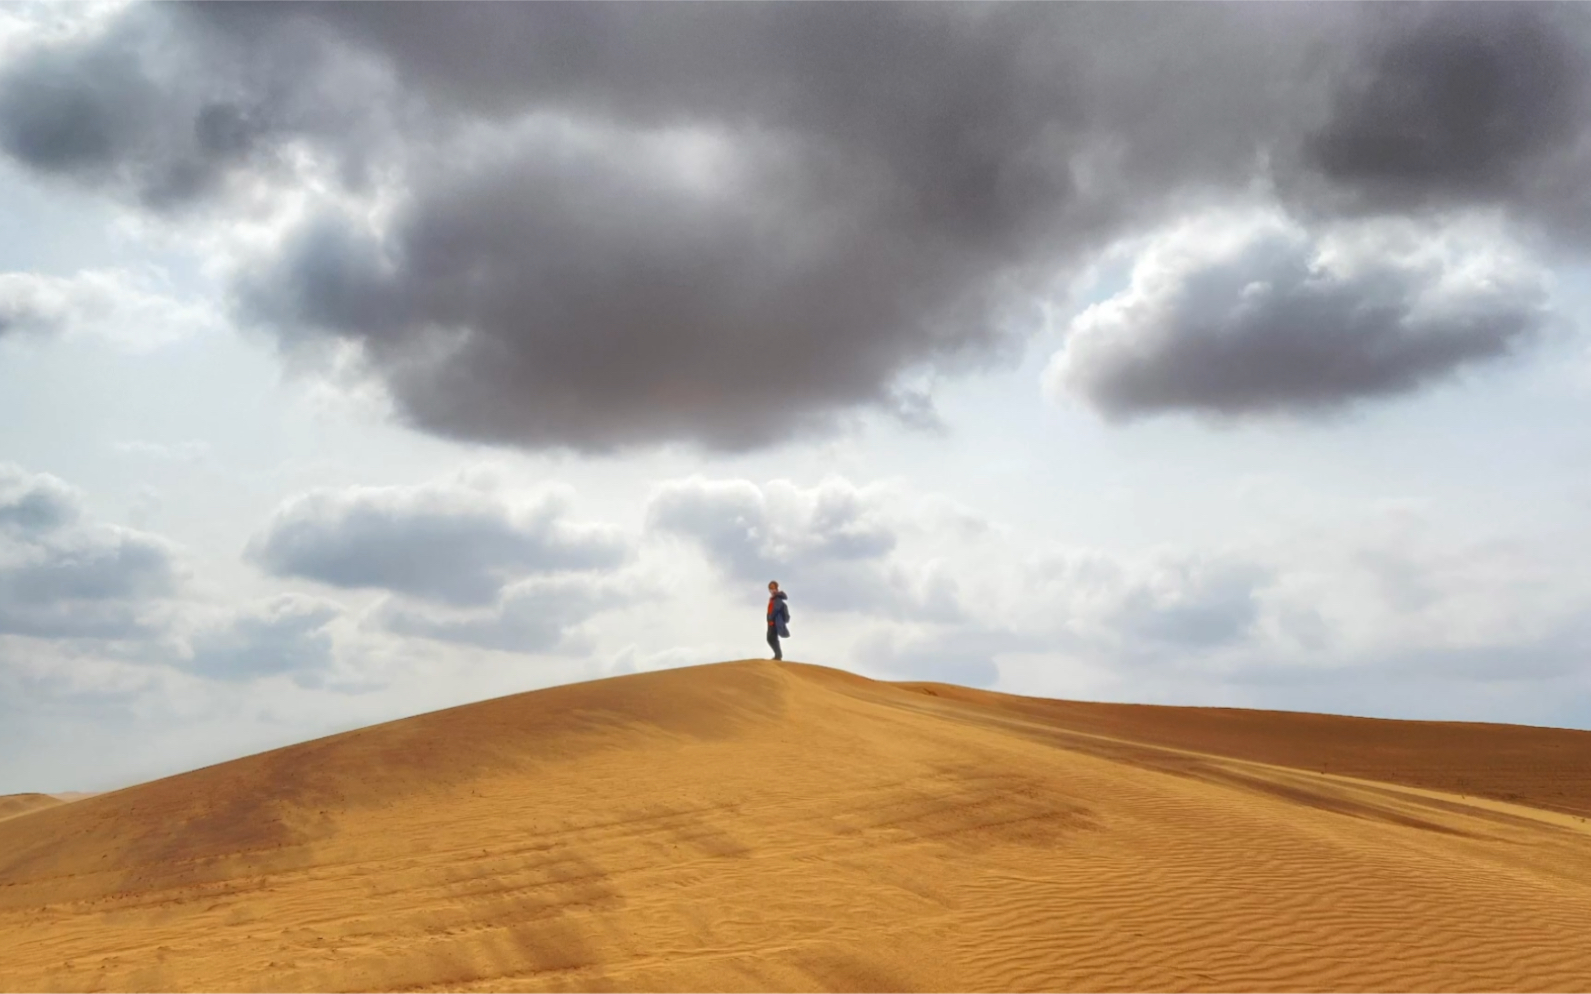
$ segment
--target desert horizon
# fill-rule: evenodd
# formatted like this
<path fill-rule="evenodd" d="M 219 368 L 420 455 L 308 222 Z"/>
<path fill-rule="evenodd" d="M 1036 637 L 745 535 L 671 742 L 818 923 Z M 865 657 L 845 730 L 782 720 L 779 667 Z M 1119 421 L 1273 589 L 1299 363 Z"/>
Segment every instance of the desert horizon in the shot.
<path fill-rule="evenodd" d="M 21 938 L 0 964 L 0 990 L 1567 990 L 1591 983 L 1591 951 L 1578 939 L 1591 912 L 1591 731 L 1046 700 L 925 682 L 882 682 L 810 664 L 748 660 L 609 678 L 512 695 L 362 728 L 107 793 L 0 817 L 0 933 Z"/>
<path fill-rule="evenodd" d="M 1179 734 L 1189 734 L 1188 725 L 1200 726 L 1197 716 L 1208 716 L 1203 729 L 1212 732 L 1224 726 L 1228 730 L 1288 716 L 1343 722 L 1342 728 L 1420 728 L 1426 726 L 1454 731 L 1467 726 L 1516 730 L 1527 742 L 1535 731 L 1549 735 L 1555 732 L 1586 733 L 1587 729 L 1501 721 L 1389 718 L 1384 716 L 1279 708 L 1185 705 L 1107 700 L 1055 699 L 1002 692 L 933 681 L 887 680 L 878 681 L 936 696 L 963 696 L 997 702 L 1006 709 L 1064 713 L 1082 729 L 1102 723 L 1118 728 L 1127 727 L 1166 746 L 1179 742 Z M 93 791 L 51 789 L 0 794 L 0 818 L 97 796 L 308 743 L 310 739 L 214 761 L 190 769 Z M 376 727 L 486 703 L 483 699 L 378 722 L 368 727 Z M 1240 735 L 1221 738 L 1220 748 L 1243 748 L 1245 741 Z M 620 677 L 608 676 L 577 680 L 559 687 L 602 682 Z M 1532 796 L 1537 804 L 1556 795 L 1546 792 Z M 319 737 L 328 738 L 364 729 L 350 729 Z M 1449 781 L 1449 785 L 1472 786 L 1471 780 Z M 1170 722 L 1156 721 L 1156 716 L 1178 716 Z M 725 663 L 708 663 L 679 669 L 692 669 Z M 789 660 L 793 666 L 818 665 Z M 505 695 L 514 696 L 538 691 L 528 690 Z M 763 657 L 738 662 L 763 662 Z M 1507 800 L 1511 798 L 1498 793 L 1495 799 Z M 1493 796 L 1482 791 L 1476 796 Z"/>
<path fill-rule="evenodd" d="M 1591 3 L 1209 2 L 317 3 L 0 0 L 0 992 L 477 990 L 1556 991 L 1591 985 Z"/>

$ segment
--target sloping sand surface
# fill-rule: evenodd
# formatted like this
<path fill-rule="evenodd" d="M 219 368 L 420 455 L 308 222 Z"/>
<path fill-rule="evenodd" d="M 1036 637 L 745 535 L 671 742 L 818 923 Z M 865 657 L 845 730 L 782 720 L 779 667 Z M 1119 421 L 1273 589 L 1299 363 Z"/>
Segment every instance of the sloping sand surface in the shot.
<path fill-rule="evenodd" d="M 1037 702 L 932 685 L 888 685 L 813 666 L 744 662 L 633 676 L 518 695 L 335 736 L 0 821 L 0 989 L 167 990 L 762 990 L 1591 990 L 1591 828 L 1580 814 L 1591 799 L 1591 733 L 1399 722 L 1360 743 L 1344 718 Z"/>
<path fill-rule="evenodd" d="M 900 685 L 1057 727 L 1151 744 L 1524 804 L 1591 817 L 1591 733 L 1539 727 L 1474 723 L 1384 720 L 1291 712 L 1057 701 L 1019 697 L 938 684 L 904 683 Z"/>
<path fill-rule="evenodd" d="M 0 820 L 6 819 L 40 810 L 63 803 L 60 799 L 48 794 L 36 793 L 23 793 L 21 794 L 0 795 Z"/>

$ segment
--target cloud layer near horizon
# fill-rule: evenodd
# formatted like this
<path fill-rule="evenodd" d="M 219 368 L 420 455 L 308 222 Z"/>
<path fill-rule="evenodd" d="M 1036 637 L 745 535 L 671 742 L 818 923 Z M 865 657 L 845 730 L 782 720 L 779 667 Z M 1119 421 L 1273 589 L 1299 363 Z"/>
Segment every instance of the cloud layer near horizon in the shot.
<path fill-rule="evenodd" d="M 1248 416 L 1312 411 L 1415 389 L 1525 342 L 1543 307 L 1534 252 L 1580 252 L 1591 216 L 1579 193 L 1590 179 L 1586 12 L 1571 5 L 992 6 L 280 5 L 132 6 L 77 32 L 19 41 L 0 75 L 0 147 L 18 161 L 176 217 L 226 217 L 296 190 L 270 237 L 232 247 L 236 317 L 271 328 L 288 349 L 349 340 L 409 424 L 452 439 L 597 451 L 677 440 L 734 451 L 833 430 L 855 410 L 886 410 L 911 423 L 932 419 L 910 377 L 1000 360 L 1019 348 L 1070 277 L 1106 248 L 1224 204 L 1276 214 L 1290 232 L 1278 258 L 1254 243 L 1142 291 L 1156 320 L 1084 329 L 1053 383 L 1111 415 L 1189 410 Z M 1468 246 L 1440 272 L 1394 263 L 1309 284 L 1301 274 L 1346 221 L 1362 221 L 1360 259 L 1398 253 L 1399 238 L 1437 238 L 1470 215 L 1490 217 L 1518 276 L 1495 293 L 1480 284 L 1495 253 Z M 1261 303 L 1195 298 L 1210 281 L 1273 288 Z"/>
<path fill-rule="evenodd" d="M 42 638 L 126 639 L 146 637 L 158 628 L 150 617 L 162 600 L 176 593 L 180 573 L 171 545 L 156 536 L 86 519 L 80 494 L 64 482 L 48 474 L 35 474 L 13 465 L 0 463 L 0 633 Z"/>
<path fill-rule="evenodd" d="M 609 568 L 619 565 L 628 553 L 624 539 L 613 529 L 567 521 L 567 497 L 552 492 L 529 504 L 514 502 L 463 482 L 443 481 L 414 487 L 317 489 L 284 502 L 250 543 L 245 556 L 271 574 L 313 580 L 333 587 L 387 590 L 448 605 L 475 606 L 491 603 L 509 582 L 531 574 Z"/>
<path fill-rule="evenodd" d="M 941 680 L 1046 696 L 1331 710 L 1393 716 L 1544 720 L 1581 725 L 1591 589 L 1578 566 L 1584 550 L 1571 542 L 1440 531 L 1416 506 L 1397 506 L 1312 536 L 1305 530 L 1250 545 L 1203 544 L 1198 538 L 1135 553 L 1023 536 L 916 488 L 830 477 L 815 486 L 702 475 L 658 481 L 620 569 L 571 556 L 589 538 L 624 534 L 573 512 L 578 493 L 496 483 L 472 471 L 411 486 L 320 488 L 312 500 L 288 499 L 255 530 L 264 537 L 309 521 L 317 545 L 332 554 L 290 581 L 314 580 L 323 590 L 215 599 L 208 576 L 187 580 L 170 542 L 94 521 L 74 487 L 51 476 L 6 466 L 0 479 L 0 709 L 33 729 L 53 717 L 148 737 L 167 718 L 178 731 L 220 707 L 305 723 L 297 737 L 395 716 L 394 693 L 404 713 L 565 680 L 742 656 L 757 642 L 762 584 L 779 578 L 795 601 L 793 655 L 888 679 Z M 444 560 L 437 584 L 416 584 L 401 554 L 482 533 L 511 552 L 479 569 Z M 103 551 L 121 543 L 161 551 L 158 570 Z M 15 571 L 26 556 L 59 576 L 52 586 Z M 497 674 L 489 689 L 452 691 L 465 674 Z M 566 545 L 556 558 L 526 554 L 551 534 Z M 32 734 L 16 723 L 10 742 Z"/>

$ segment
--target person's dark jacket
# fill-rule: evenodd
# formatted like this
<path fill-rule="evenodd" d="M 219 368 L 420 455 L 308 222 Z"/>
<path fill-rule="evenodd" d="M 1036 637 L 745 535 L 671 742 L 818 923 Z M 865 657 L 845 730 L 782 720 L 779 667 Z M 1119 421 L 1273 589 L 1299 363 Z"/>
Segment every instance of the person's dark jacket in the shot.
<path fill-rule="evenodd" d="M 781 638 L 789 638 L 789 633 L 787 627 L 790 615 L 786 602 L 787 596 L 784 591 L 777 591 L 770 598 L 767 614 L 768 627 L 775 629 Z"/>

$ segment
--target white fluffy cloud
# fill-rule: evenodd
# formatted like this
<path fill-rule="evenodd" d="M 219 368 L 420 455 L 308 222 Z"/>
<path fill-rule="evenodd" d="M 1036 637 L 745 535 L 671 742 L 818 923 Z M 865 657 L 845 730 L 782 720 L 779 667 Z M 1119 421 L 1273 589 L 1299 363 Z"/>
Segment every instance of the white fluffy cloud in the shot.
<path fill-rule="evenodd" d="M 613 568 L 629 554 L 625 537 L 613 528 L 570 520 L 567 494 L 552 492 L 528 499 L 514 498 L 459 480 L 404 487 L 319 489 L 284 502 L 248 546 L 246 557 L 274 575 L 306 578 L 335 587 L 381 589 L 454 606 L 491 604 L 508 584 L 530 575 Z"/>
<path fill-rule="evenodd" d="M 1143 557 L 1115 556 L 1092 550 L 1054 550 L 1034 556 L 1024 576 L 1026 595 L 1019 601 L 1022 621 L 1035 632 L 1050 632 L 1073 646 L 1083 645 L 1100 654 L 1119 657 L 1121 661 L 1217 648 L 1241 643 L 1250 636 L 1260 614 L 1255 594 L 1270 580 L 1268 568 L 1231 554 L 1204 554 L 1167 550 Z"/>
<path fill-rule="evenodd" d="M 1461 699 L 1466 687 L 1591 685 L 1591 584 L 1583 580 L 1573 542 L 1483 537 L 1457 542 L 1413 509 L 1396 507 L 1377 511 L 1328 537 L 1304 538 L 1248 549 L 1163 549 L 1143 555 L 1113 555 L 1101 551 L 1056 549 L 1030 556 L 1003 624 L 1008 630 L 1030 634 L 1044 653 L 1089 667 L 1101 680 L 1094 690 L 1128 700 L 1155 686 L 1159 700 L 1211 703 L 1217 693 L 1254 706 L 1303 707 L 1315 692 L 1332 706 L 1395 715 L 1393 701 L 1407 703 L 1423 687 Z M 1541 701 L 1537 715 L 1569 704 Z"/>
<path fill-rule="evenodd" d="M 759 486 L 751 481 L 693 478 L 668 482 L 657 488 L 648 503 L 648 522 L 652 531 L 682 537 L 697 545 L 721 574 L 735 581 L 760 587 L 774 579 L 790 590 L 803 606 L 821 611 L 867 613 L 932 621 L 953 622 L 963 619 L 956 580 L 933 561 L 911 560 L 896 554 L 902 531 L 909 525 L 905 512 L 892 506 L 886 487 L 861 487 L 836 477 L 806 489 L 782 480 Z"/>
<path fill-rule="evenodd" d="M 181 301 L 158 273 L 115 270 L 86 270 L 69 277 L 30 272 L 0 272 L 0 334 L 92 334 L 133 350 L 152 348 L 199 334 L 222 324 L 212 302 Z"/>
<path fill-rule="evenodd" d="M 292 594 L 284 594 L 228 612 L 227 616 L 204 625 L 191 635 L 189 656 L 179 661 L 180 667 L 195 674 L 217 680 L 239 682 L 280 674 L 291 674 L 303 681 L 314 682 L 333 662 L 333 640 L 327 626 L 342 614 L 340 606 L 325 600 Z"/>
<path fill-rule="evenodd" d="M 176 592 L 179 574 L 172 546 L 153 535 L 85 519 L 78 492 L 49 474 L 34 474 L 12 465 L 0 464 L 0 632 L 46 638 L 128 639 L 149 635 L 163 601 Z"/>
<path fill-rule="evenodd" d="M 516 653 L 579 652 L 591 650 L 591 639 L 577 636 L 575 629 L 603 611 L 628 607 L 659 593 L 645 582 L 633 577 L 595 577 L 583 575 L 534 576 L 505 587 L 496 604 L 485 610 L 450 610 L 389 597 L 378 606 L 373 616 L 379 626 L 392 633 Z"/>

